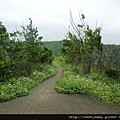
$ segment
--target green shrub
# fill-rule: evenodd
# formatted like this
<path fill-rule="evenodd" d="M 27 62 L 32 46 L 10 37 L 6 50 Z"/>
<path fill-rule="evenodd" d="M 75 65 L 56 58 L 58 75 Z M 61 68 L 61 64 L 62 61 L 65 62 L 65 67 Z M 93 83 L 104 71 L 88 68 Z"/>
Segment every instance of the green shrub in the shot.
<path fill-rule="evenodd" d="M 0 95 L 0 102 L 9 101 L 11 98 L 15 98 L 11 96 L 13 95 L 7 94 L 3 94 L 5 95 Z"/>
<path fill-rule="evenodd" d="M 69 72 L 69 74 L 65 72 L 64 73 L 64 77 L 59 79 L 59 80 L 55 88 L 59 93 L 72 94 L 85 94 L 90 95 L 96 98 L 104 101 L 107 102 L 115 103 L 120 104 L 120 99 L 119 95 L 120 91 L 120 84 L 115 83 L 111 82 L 112 83 L 106 84 L 106 83 L 102 81 L 98 81 L 97 79 L 97 81 L 86 78 L 81 78 L 78 76 L 74 76 L 74 74 Z"/>
<path fill-rule="evenodd" d="M 70 94 L 86 94 L 94 97 L 98 99 L 102 100 L 106 102 L 120 104 L 120 85 L 119 80 L 107 77 L 108 76 L 103 75 L 93 72 L 90 74 L 86 76 L 82 77 L 78 75 L 75 74 L 71 69 L 66 69 L 67 63 L 66 65 L 63 63 L 59 62 L 60 65 L 62 65 L 64 74 L 63 73 L 63 77 L 59 79 L 55 88 L 57 92 L 61 93 Z"/>
<path fill-rule="evenodd" d="M 32 75 L 28 77 L 24 77 L 14 78 L 10 79 L 9 81 L 3 82 L 0 83 L 0 102 L 8 101 L 9 100 L 13 99 L 17 97 L 24 96 L 29 94 L 29 90 L 31 89 L 40 83 L 56 74 L 57 70 L 57 67 L 53 64 L 51 65 L 45 65 L 45 67 L 43 67 L 43 70 L 39 72 L 40 71 L 35 71 L 31 74 Z"/>
<path fill-rule="evenodd" d="M 18 31 L 10 33 L 7 32 L 7 30 L 4 25 L 3 26 L 1 21 L 0 24 L 0 82 L 3 82 L 8 80 L 14 77 L 15 78 L 17 78 L 25 76 L 30 76 L 34 70 L 42 71 L 43 67 L 42 69 L 43 65 L 40 69 L 39 63 L 44 64 L 52 64 L 54 58 L 53 55 L 52 51 L 43 45 L 43 43 L 41 40 L 42 38 L 43 37 L 39 36 L 37 28 L 34 27 L 30 18 L 30 24 L 25 27 L 23 26 L 21 26 L 22 30 L 21 28 L 22 31 Z"/>
<path fill-rule="evenodd" d="M 107 69 L 105 72 L 105 74 L 109 77 L 113 78 L 117 78 L 120 77 L 120 76 L 119 72 L 117 68 L 109 68 L 111 69 Z"/>

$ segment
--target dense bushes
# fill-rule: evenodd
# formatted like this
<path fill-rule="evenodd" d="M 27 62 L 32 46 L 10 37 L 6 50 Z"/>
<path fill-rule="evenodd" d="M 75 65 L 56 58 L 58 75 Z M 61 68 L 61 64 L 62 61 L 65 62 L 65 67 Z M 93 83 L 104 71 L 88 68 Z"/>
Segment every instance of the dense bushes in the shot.
<path fill-rule="evenodd" d="M 100 34 L 101 32 L 101 28 L 99 27 L 94 29 L 90 28 L 90 26 L 85 24 L 85 16 L 82 14 L 81 13 L 80 20 L 80 24 L 75 24 L 74 20 L 73 19 L 71 11 L 70 13 L 70 17 L 71 27 L 73 28 L 74 32 L 68 31 L 66 39 L 63 40 L 63 45 L 61 49 L 62 56 L 65 58 L 65 62 L 71 64 L 74 68 L 75 71 L 81 75 L 81 74 L 84 75 L 90 74 L 94 69 L 95 72 L 96 70 L 98 74 L 100 73 L 104 74 L 109 77 L 114 78 L 119 78 L 120 76 L 120 45 L 103 45 L 101 41 L 102 37 Z"/>
<path fill-rule="evenodd" d="M 120 96 L 119 98 L 120 90 L 120 84 L 118 79 L 115 80 L 115 79 L 110 78 L 103 75 L 99 75 L 95 72 L 93 72 L 90 74 L 86 76 L 81 76 L 76 74 L 73 69 L 71 65 L 70 64 L 66 64 L 63 62 L 59 62 L 61 61 L 57 60 L 60 65 L 62 66 L 64 74 L 63 73 L 63 77 L 59 79 L 55 88 L 59 93 L 72 94 L 86 94 L 109 103 L 113 103 L 120 104 Z"/>
<path fill-rule="evenodd" d="M 27 95 L 29 94 L 29 90 L 35 86 L 39 83 L 40 83 L 56 74 L 57 70 L 57 68 L 54 64 L 50 65 L 44 64 L 43 65 L 39 64 L 38 66 L 37 64 L 37 67 L 39 71 L 35 71 L 28 77 L 22 77 L 9 79 L 9 81 L 5 82 L 1 82 L 0 85 L 0 102 L 2 102 L 10 100 L 18 97 Z"/>
<path fill-rule="evenodd" d="M 96 67 L 97 71 L 98 71 L 99 66 L 102 53 L 103 43 L 102 45 L 101 40 L 102 36 L 100 35 L 101 29 L 100 27 L 94 29 L 93 31 L 90 27 L 90 26 L 85 24 L 85 16 L 82 14 L 80 17 L 80 24 L 76 25 L 73 20 L 72 14 L 70 11 L 70 16 L 71 26 L 74 28 L 72 29 L 76 32 L 74 34 L 69 31 L 68 30 L 67 38 L 63 40 L 63 46 L 61 50 L 62 53 L 65 59 L 66 63 L 70 63 L 73 67 L 81 66 L 82 73 L 85 75 L 90 73 L 92 68 L 95 67 Z"/>
<path fill-rule="evenodd" d="M 112 78 L 119 78 L 120 76 L 120 45 L 104 45 L 103 49 L 103 53 L 101 59 L 102 57 L 101 62 L 100 68 L 103 72 L 104 70 L 104 73 L 108 76 Z"/>
<path fill-rule="evenodd" d="M 45 64 L 43 63 L 52 64 L 53 58 L 53 52 L 46 47 L 42 45 L 44 44 L 41 41 L 42 37 L 40 36 L 39 36 L 37 28 L 34 28 L 32 24 L 32 20 L 30 18 L 30 24 L 26 26 L 27 27 L 22 26 L 22 31 L 17 31 L 12 33 L 8 33 L 7 30 L 4 25 L 3 26 L 1 21 L 0 24 L 0 82 L 6 81 L 13 77 L 16 78 L 23 76 L 29 76 L 35 70 L 33 69 L 38 63 Z"/>
<path fill-rule="evenodd" d="M 105 72 L 105 74 L 109 77 L 114 78 L 118 78 L 120 76 L 119 72 L 117 68 L 109 68 L 111 69 L 107 69 Z"/>
<path fill-rule="evenodd" d="M 45 47 L 41 41 L 42 37 L 38 35 L 38 31 L 36 27 L 35 29 L 32 24 L 32 20 L 30 18 L 30 24 L 26 26 L 27 27 L 22 26 L 22 31 L 17 31 L 12 33 L 8 33 L 7 30 L 4 25 L 3 26 L 1 21 L 0 24 L 0 102 L 8 101 L 17 97 L 23 96 L 29 94 L 29 90 L 39 83 L 40 83 L 56 74 L 56 66 L 52 64 L 53 60 L 53 55 L 52 51 Z"/>

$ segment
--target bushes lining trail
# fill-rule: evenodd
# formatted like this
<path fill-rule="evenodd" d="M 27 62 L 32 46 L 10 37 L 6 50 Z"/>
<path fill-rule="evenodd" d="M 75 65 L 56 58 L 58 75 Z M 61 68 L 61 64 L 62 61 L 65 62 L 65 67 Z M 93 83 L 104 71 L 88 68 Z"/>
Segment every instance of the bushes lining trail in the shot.
<path fill-rule="evenodd" d="M 57 69 L 56 65 L 52 64 L 53 65 L 45 65 L 45 63 L 43 69 L 40 73 L 40 71 L 35 71 L 30 75 L 32 76 L 26 77 L 22 77 L 15 79 L 15 78 L 8 80 L 10 81 L 5 82 L 1 82 L 0 85 L 0 102 L 4 102 L 7 101 L 14 99 L 18 97 L 24 96 L 29 94 L 29 91 L 34 87 L 40 83 L 55 75 L 57 71 Z"/>
<path fill-rule="evenodd" d="M 63 70 L 63 77 L 59 79 L 55 88 L 57 92 L 61 93 L 70 94 L 84 94 L 92 96 L 96 98 L 104 101 L 108 103 L 113 103 L 120 104 L 120 84 L 118 80 L 115 80 L 111 78 L 104 76 L 101 75 L 98 80 L 97 78 L 94 73 L 88 76 L 80 76 L 75 73 L 71 65 L 67 64 L 63 63 L 65 62 L 61 62 L 58 60 L 56 61 L 62 66 Z M 91 78 L 93 77 L 94 79 Z M 96 79 L 94 78 L 96 77 Z"/>

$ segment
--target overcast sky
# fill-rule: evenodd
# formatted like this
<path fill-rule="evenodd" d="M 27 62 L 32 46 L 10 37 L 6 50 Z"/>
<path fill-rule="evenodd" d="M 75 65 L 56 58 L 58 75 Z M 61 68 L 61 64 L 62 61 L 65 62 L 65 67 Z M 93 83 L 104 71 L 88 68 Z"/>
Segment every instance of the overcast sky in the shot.
<path fill-rule="evenodd" d="M 29 18 L 31 18 L 33 22 L 33 25 L 38 28 L 40 37 L 41 36 L 43 36 L 43 40 L 46 41 L 56 40 L 60 40 L 64 39 L 67 32 L 66 29 L 68 29 L 70 24 L 70 15 L 69 13 L 71 9 L 72 11 L 73 17 L 76 24 L 80 23 L 78 11 L 82 11 L 86 18 L 85 20 L 87 24 L 88 24 L 94 29 L 96 25 L 96 19 L 97 21 L 97 25 L 98 27 L 102 27 L 101 36 L 102 34 L 102 42 L 106 44 L 120 44 L 120 0 L 0 0 L 0 21 L 4 24 L 8 31 L 9 32 L 15 31 L 17 29 L 19 30 L 22 23 L 25 25 L 29 24 Z"/>

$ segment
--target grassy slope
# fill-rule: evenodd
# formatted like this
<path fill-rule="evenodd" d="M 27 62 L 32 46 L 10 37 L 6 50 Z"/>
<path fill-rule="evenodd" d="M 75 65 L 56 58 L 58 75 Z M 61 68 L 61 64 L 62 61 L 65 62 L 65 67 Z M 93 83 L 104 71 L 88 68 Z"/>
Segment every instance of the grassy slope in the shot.
<path fill-rule="evenodd" d="M 72 65 L 67 64 L 66 65 L 62 59 L 57 59 L 56 61 L 62 66 L 64 73 L 63 77 L 59 79 L 59 80 L 55 88 L 59 93 L 72 94 L 86 94 L 94 97 L 98 99 L 102 100 L 106 102 L 120 104 L 120 84 L 118 80 L 116 80 L 109 78 L 105 76 L 100 75 L 99 78 L 97 74 L 93 73 L 90 75 L 86 77 L 82 77 L 76 74 L 71 66 Z"/>

